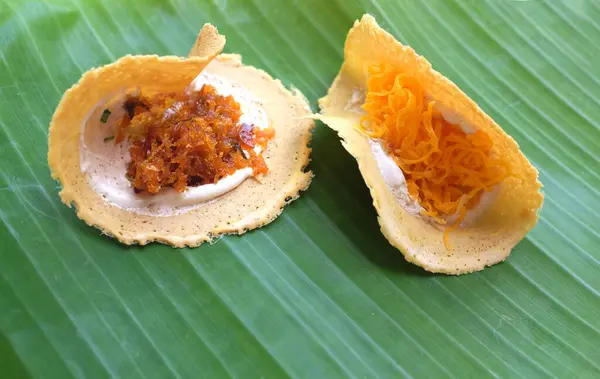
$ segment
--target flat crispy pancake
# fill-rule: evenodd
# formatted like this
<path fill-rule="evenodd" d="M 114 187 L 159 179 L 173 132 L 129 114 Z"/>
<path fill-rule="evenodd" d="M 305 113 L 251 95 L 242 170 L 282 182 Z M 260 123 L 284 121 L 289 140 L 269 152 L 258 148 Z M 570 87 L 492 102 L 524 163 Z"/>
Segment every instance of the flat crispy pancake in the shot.
<path fill-rule="evenodd" d="M 317 117 L 338 133 L 346 150 L 356 158 L 361 173 L 371 193 L 382 232 L 392 245 L 399 249 L 409 261 L 430 271 L 451 274 L 459 274 L 473 272 L 502 261 L 509 255 L 512 249 L 527 233 L 536 224 L 543 197 L 537 171 L 520 151 L 516 142 L 508 135 L 463 92 L 452 82 L 433 69 L 428 61 L 414 52 L 411 48 L 403 45 L 378 25 L 372 16 L 366 15 L 356 22 L 348 34 L 345 45 L 343 65 L 326 96 L 320 100 L 321 114 Z M 494 142 L 495 153 L 506 159 L 514 175 L 503 182 L 495 201 L 471 226 L 451 232 L 453 249 L 447 250 L 443 242 L 444 231 L 421 217 L 410 214 L 401 206 L 385 183 L 372 152 L 368 138 L 358 130 L 361 115 L 347 107 L 356 91 L 367 90 L 368 68 L 373 65 L 383 63 L 391 64 L 402 72 L 420 79 L 428 95 L 441 112 L 456 114 L 462 121 L 486 132 Z"/>
<path fill-rule="evenodd" d="M 195 246 L 224 234 L 234 233 L 240 234 L 273 221 L 281 212 L 284 206 L 298 197 L 300 192 L 309 186 L 313 173 L 304 171 L 310 156 L 309 139 L 314 123 L 310 118 L 311 111 L 305 98 L 296 90 L 292 92 L 263 71 L 242 64 L 240 55 L 219 55 L 226 40 L 210 25 L 205 25 L 201 32 L 189 58 L 148 56 L 126 56 L 109 65 L 86 72 L 77 84 L 66 92 L 57 108 L 50 125 L 48 158 L 52 176 L 61 183 L 60 197 L 65 204 L 75 206 L 79 218 L 126 244 L 142 244 L 157 241 L 178 247 Z M 93 190 L 80 166 L 80 149 L 81 124 L 106 96 L 126 88 L 140 87 L 147 94 L 161 92 L 182 91 L 204 69 L 210 73 L 223 76 L 243 86 L 261 101 L 276 134 L 263 155 L 271 172 L 258 180 L 248 179 L 235 189 L 186 213 L 164 217 L 137 214 L 114 206 L 107 202 Z"/>

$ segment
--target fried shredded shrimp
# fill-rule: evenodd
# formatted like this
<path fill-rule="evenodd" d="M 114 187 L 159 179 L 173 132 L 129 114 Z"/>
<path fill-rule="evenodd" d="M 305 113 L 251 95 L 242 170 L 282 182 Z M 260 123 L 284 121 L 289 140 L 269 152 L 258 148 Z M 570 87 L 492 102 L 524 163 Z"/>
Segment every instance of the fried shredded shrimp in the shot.
<path fill-rule="evenodd" d="M 269 140 L 274 136 L 274 130 L 269 128 L 262 129 L 256 126 L 239 122 L 241 114 L 240 106 L 232 96 L 220 96 L 214 87 L 206 84 L 198 91 L 187 93 L 172 93 L 147 96 L 141 94 L 128 97 L 124 104 L 125 114 L 118 123 L 115 144 L 127 140 L 130 145 L 129 151 L 131 158 L 127 172 L 136 193 L 144 192 L 155 194 L 165 187 L 171 187 L 180 192 L 186 191 L 186 187 L 214 183 L 240 169 L 252 168 L 254 176 L 267 173 L 268 169 L 261 154 L 257 154 L 253 147 L 258 145 L 265 149 Z"/>
<path fill-rule="evenodd" d="M 423 214 L 429 216 L 441 224 L 446 224 L 444 217 L 459 214 L 456 222 L 446 228 L 444 239 L 445 246 L 449 249 L 448 233 L 459 225 L 465 217 L 467 210 L 475 206 L 485 191 L 489 191 L 510 175 L 509 165 L 503 160 L 492 155 L 493 142 L 487 133 L 478 129 L 473 133 L 466 133 L 460 126 L 448 123 L 434 107 L 436 101 L 428 101 L 421 84 L 417 78 L 402 74 L 392 66 L 383 64 L 371 66 L 366 101 L 362 108 L 367 112 L 361 121 L 361 129 L 372 138 L 381 139 L 388 153 L 402 170 L 405 176 L 409 195 L 418 201 L 423 209 Z"/>

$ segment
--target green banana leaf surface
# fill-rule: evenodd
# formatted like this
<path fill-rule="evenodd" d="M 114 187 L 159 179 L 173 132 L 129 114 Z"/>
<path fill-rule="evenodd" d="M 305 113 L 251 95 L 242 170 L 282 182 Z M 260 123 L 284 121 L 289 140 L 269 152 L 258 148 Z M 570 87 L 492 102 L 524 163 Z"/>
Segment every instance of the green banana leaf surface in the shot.
<path fill-rule="evenodd" d="M 600 3 L 596 0 L 211 0 L 0 0 L 0 377 L 5 378 L 420 378 L 600 378 Z M 212 245 L 177 250 L 161 245 L 125 247 L 82 222 L 58 197 L 59 186 L 50 176 L 47 160 L 48 124 L 62 94 L 87 70 L 128 54 L 187 55 L 203 23 L 211 22 L 227 37 L 226 52 L 242 53 L 243 60 L 300 89 L 317 112 L 316 100 L 325 94 L 342 62 L 344 37 L 354 21 L 366 12 L 372 14 L 385 29 L 431 61 L 434 67 L 457 84 L 510 134 L 539 171 L 546 199 L 538 225 L 515 249 L 507 261 L 478 273 L 457 277 L 432 275 L 406 261 L 381 235 L 372 201 L 353 158 L 344 151 L 335 133 L 319 122 L 314 132 L 311 169 L 316 173 L 311 187 L 272 224 L 241 236 L 227 236 Z"/>

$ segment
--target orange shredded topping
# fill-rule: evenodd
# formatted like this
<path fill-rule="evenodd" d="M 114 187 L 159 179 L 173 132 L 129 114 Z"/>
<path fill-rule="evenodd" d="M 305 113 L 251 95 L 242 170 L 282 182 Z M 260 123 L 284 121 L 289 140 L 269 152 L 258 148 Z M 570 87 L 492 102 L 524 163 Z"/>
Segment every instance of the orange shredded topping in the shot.
<path fill-rule="evenodd" d="M 445 230 L 444 241 L 446 248 L 450 250 L 448 234 L 462 222 L 467 210 L 475 206 L 484 192 L 489 191 L 509 175 L 508 164 L 503 160 L 492 155 L 493 142 L 487 133 L 478 129 L 473 133 L 466 133 L 460 126 L 448 123 L 435 108 L 435 101 L 429 101 L 418 78 L 403 74 L 392 66 L 383 64 L 370 67 L 366 101 L 362 108 L 367 112 L 361 121 L 361 129 L 372 138 L 381 139 L 388 153 L 402 170 L 405 176 L 409 195 L 418 201 L 423 209 L 422 213 L 432 218 L 441 224 L 446 224 L 445 217 L 458 214 L 456 222 Z"/>
<path fill-rule="evenodd" d="M 190 93 L 172 93 L 149 96 L 140 95 L 128 97 L 123 106 L 126 111 L 118 126 L 115 143 L 120 143 L 126 139 L 129 140 L 131 161 L 128 167 L 127 176 L 131 181 L 136 192 L 158 193 L 163 187 L 171 187 L 181 193 L 191 186 L 214 183 L 240 169 L 249 167 L 253 169 L 253 175 L 266 174 L 268 169 L 261 154 L 255 153 L 254 148 L 257 144 L 265 149 L 269 140 L 274 134 L 273 129 L 262 129 L 239 122 L 241 114 L 240 106 L 232 96 L 220 96 L 212 85 L 204 85 L 201 90 Z"/>

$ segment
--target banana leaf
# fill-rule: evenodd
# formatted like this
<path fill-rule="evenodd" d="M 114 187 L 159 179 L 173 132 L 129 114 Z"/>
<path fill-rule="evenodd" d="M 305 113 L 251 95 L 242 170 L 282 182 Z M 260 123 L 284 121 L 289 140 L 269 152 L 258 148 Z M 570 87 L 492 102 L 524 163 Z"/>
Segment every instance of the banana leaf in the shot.
<path fill-rule="evenodd" d="M 0 378 L 285 378 L 448 378 L 453 377 L 600 378 L 600 28 L 600 4 L 595 0 L 387 0 L 41 0 L 0 0 Z M 128 54 L 187 55 L 203 22 L 211 22 L 227 37 L 226 52 L 242 53 L 243 60 L 300 89 L 309 98 L 314 111 L 341 65 L 344 38 L 353 21 L 365 13 L 373 14 L 383 27 L 431 61 L 435 68 L 456 83 L 515 138 L 528 158 L 538 167 L 546 198 L 538 225 L 516 248 L 507 261 L 474 274 L 457 277 L 432 275 L 409 263 L 381 236 L 371 199 L 354 160 L 345 152 L 334 133 L 319 122 L 314 132 L 311 168 L 316 175 L 311 187 L 272 224 L 241 236 L 227 236 L 213 245 L 177 250 L 159 244 L 126 248 L 77 219 L 75 213 L 60 202 L 57 183 L 51 179 L 46 161 L 48 124 L 61 95 L 87 70 Z"/>

